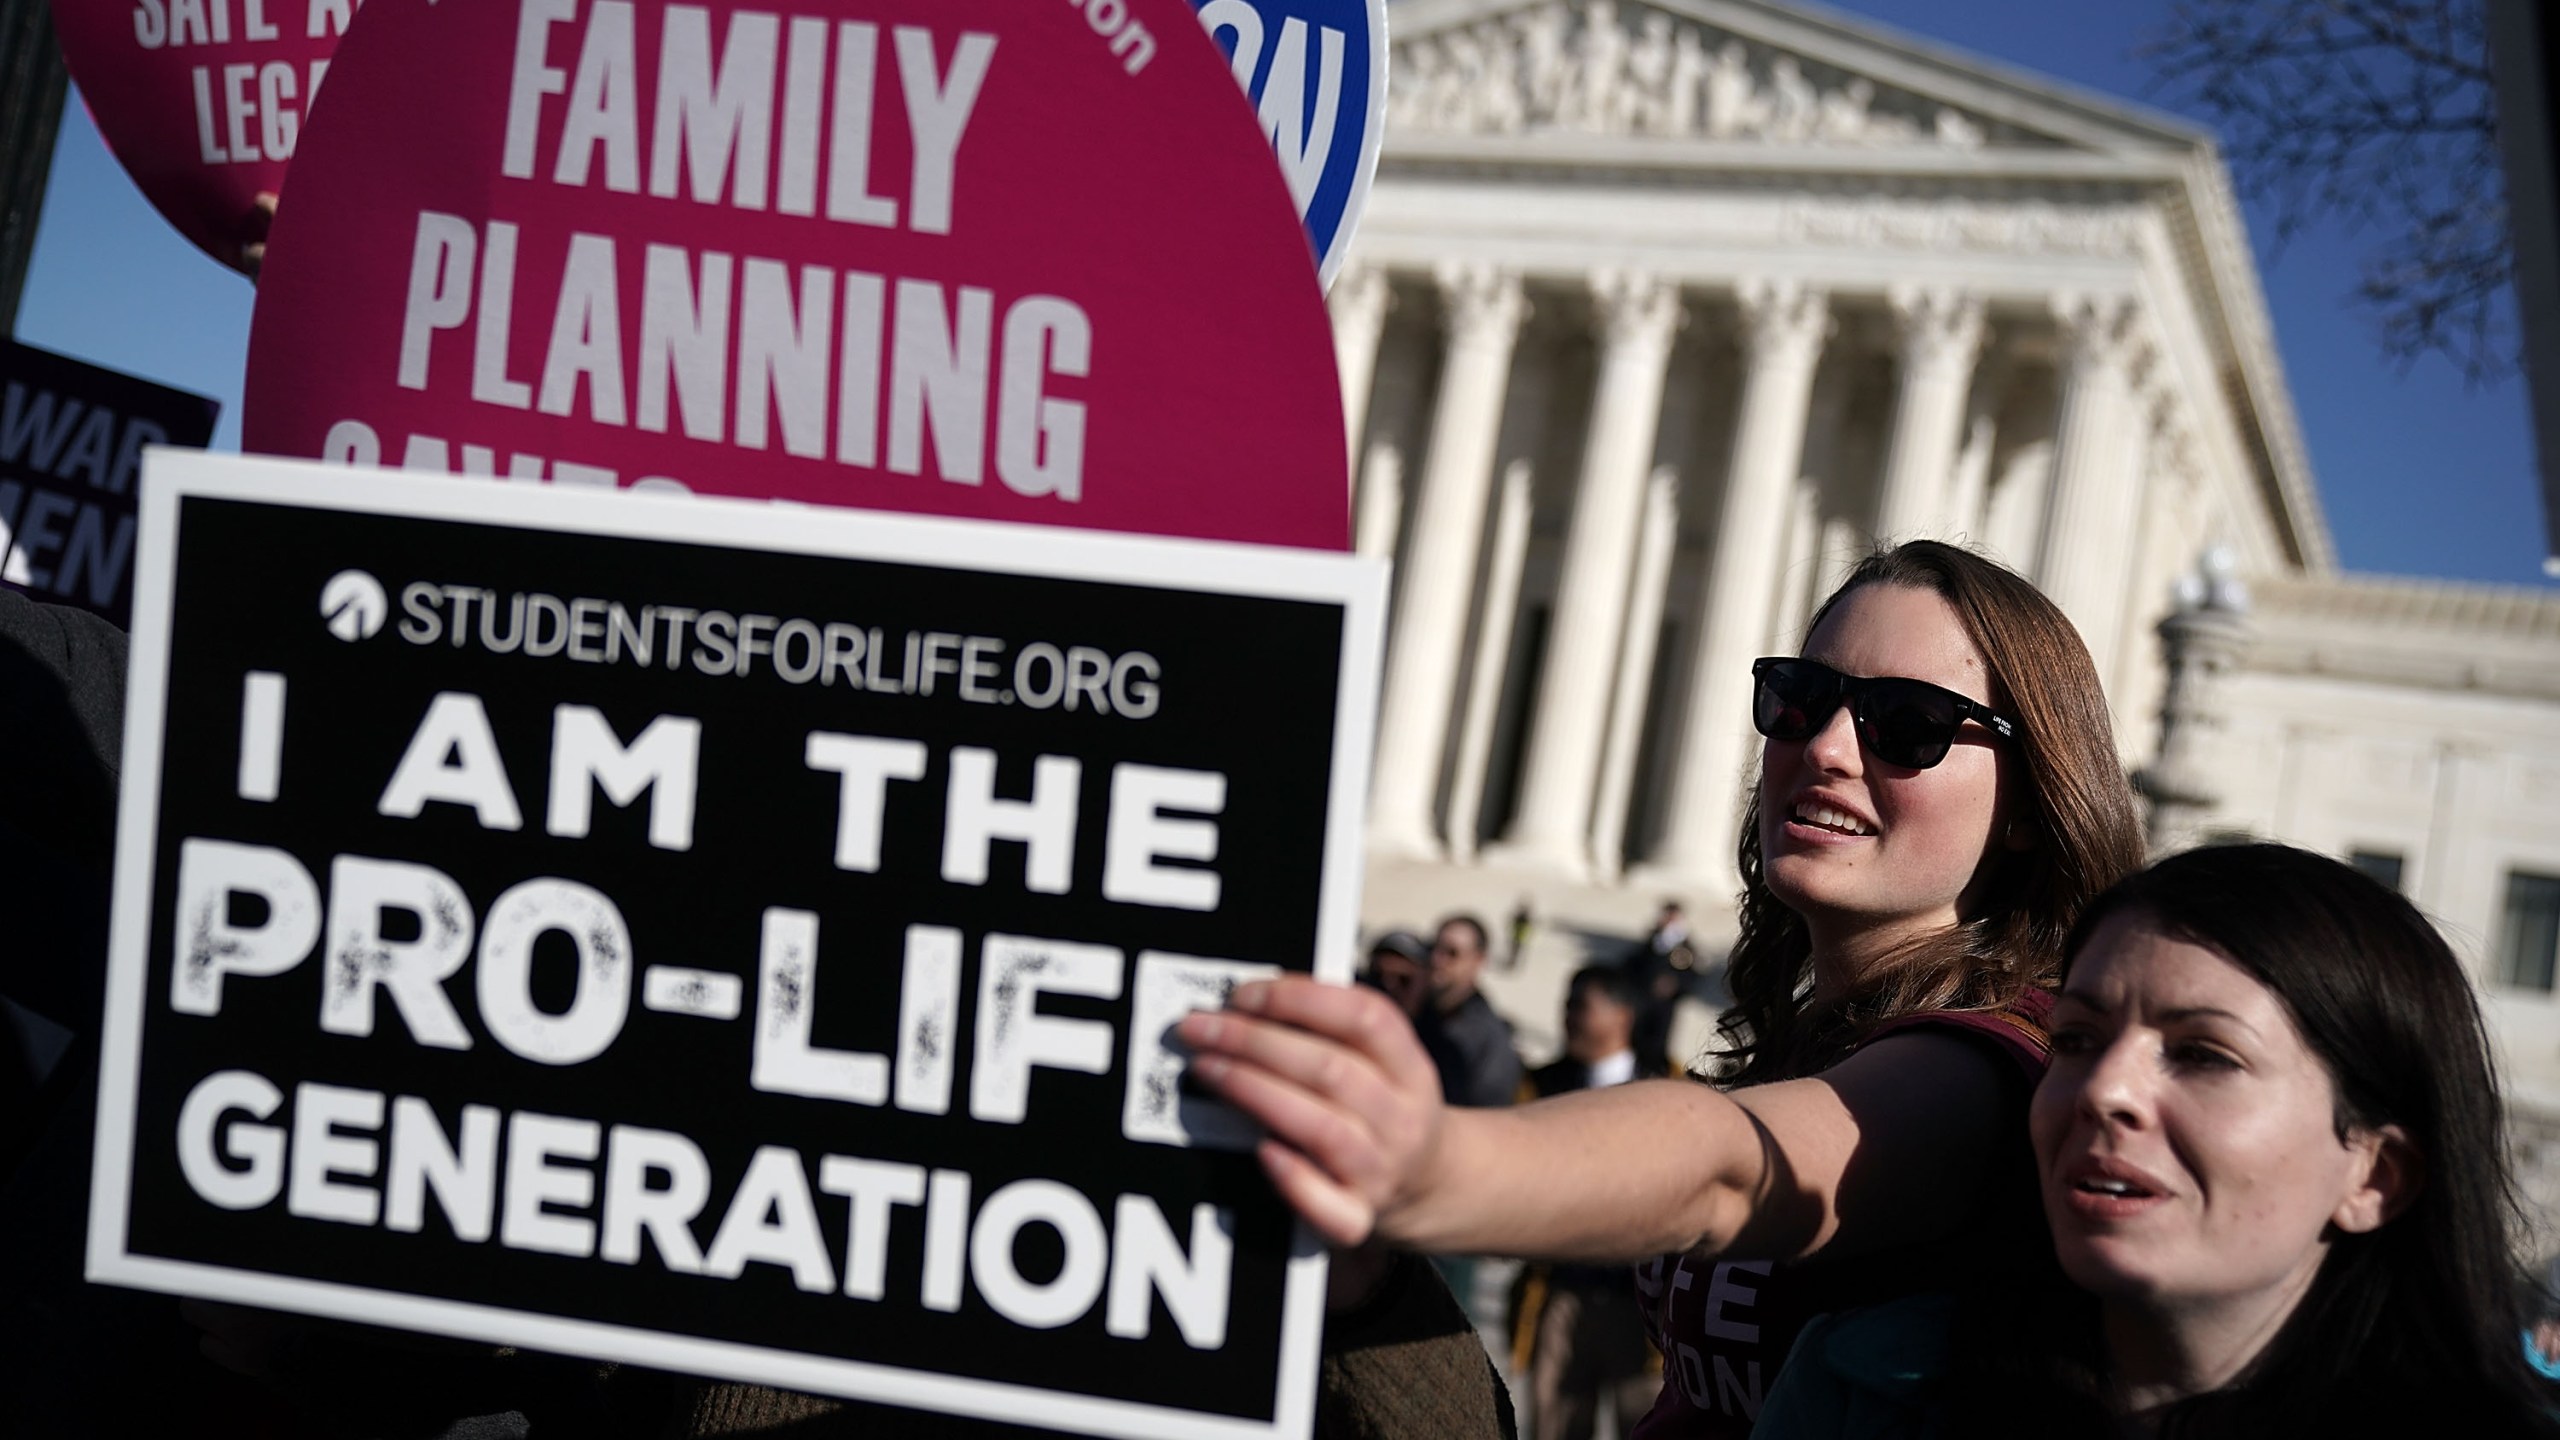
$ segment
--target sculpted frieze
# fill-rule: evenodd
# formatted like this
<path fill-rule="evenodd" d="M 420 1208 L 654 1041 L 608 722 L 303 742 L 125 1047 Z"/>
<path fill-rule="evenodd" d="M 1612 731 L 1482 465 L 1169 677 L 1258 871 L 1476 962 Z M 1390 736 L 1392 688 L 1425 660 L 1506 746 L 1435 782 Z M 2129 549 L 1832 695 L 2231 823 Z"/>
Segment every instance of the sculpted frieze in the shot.
<path fill-rule="evenodd" d="M 1847 146 L 1932 146 L 1961 151 L 1980 149 L 1991 136 L 1985 123 L 1950 106 L 1879 88 L 1864 77 L 1837 72 L 1654 9 L 1608 0 L 1545 0 L 1521 10 L 1404 41 L 1395 47 L 1388 105 L 1391 127 L 1441 133 L 1504 134 L 1550 131 Z"/>

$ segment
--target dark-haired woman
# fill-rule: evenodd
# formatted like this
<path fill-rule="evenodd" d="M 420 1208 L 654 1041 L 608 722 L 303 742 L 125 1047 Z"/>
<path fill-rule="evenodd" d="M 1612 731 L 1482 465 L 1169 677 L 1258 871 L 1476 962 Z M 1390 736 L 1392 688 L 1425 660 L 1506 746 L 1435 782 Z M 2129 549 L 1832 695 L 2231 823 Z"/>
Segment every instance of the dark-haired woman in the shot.
<path fill-rule="evenodd" d="M 2434 928 L 2400 895 L 2335 861 L 2279 845 L 2197 850 L 2163 862 L 2103 896 L 2079 922 L 2053 1022 L 2054 1064 L 2033 1100 L 2030 1130 L 2059 1273 L 1963 1304 L 1916 1302 L 1818 1323 L 1769 1408 L 1770 1431 L 1787 1437 L 2005 1433 L 2262 1437 L 2429 1433 L 2473 1437 L 2552 1433 L 2517 1343 L 2520 1288 L 2510 1248 L 2516 1218 L 2491 1057 L 2469 980 Z M 1945 1390 L 1910 1382 L 1944 1360 Z M 1872 1363 L 1899 1345 L 1903 1375 Z M 1897 1387 L 1911 1404 L 1879 1403 Z"/>
<path fill-rule="evenodd" d="M 1745 889 L 1718 1086 L 1647 1081 L 1496 1112 L 1444 1109 L 1431 1067 L 1392 1008 L 1373 995 L 1296 980 L 1240 988 L 1230 1009 L 1185 1020 L 1201 1076 L 1265 1125 L 1264 1168 L 1313 1226 L 1340 1245 L 1379 1236 L 1412 1248 L 1592 1261 L 1668 1256 L 1645 1271 L 1667 1382 L 1639 1437 L 1744 1435 L 1799 1325 L 1817 1312 L 1945 1284 L 2033 1234 L 2022 1145 L 2025 1103 L 2044 1058 L 2040 1020 L 2065 936 L 2085 902 L 2140 861 L 2140 843 L 2096 674 L 2070 623 L 2023 579 L 1963 549 L 1917 541 L 1871 557 L 1822 605 L 1800 655 L 1759 662 L 1753 719 L 1766 740 L 1740 853 Z"/>

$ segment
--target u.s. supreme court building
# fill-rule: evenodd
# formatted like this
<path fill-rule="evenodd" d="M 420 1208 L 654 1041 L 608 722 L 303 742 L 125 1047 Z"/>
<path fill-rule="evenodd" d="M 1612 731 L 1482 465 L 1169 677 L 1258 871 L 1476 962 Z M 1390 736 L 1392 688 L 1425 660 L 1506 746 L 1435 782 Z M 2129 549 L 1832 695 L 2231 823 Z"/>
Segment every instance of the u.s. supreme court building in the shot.
<path fill-rule="evenodd" d="M 1737 808 L 1758 750 L 1748 723 L 1749 660 L 1795 647 L 1812 607 L 1877 536 L 1968 540 L 2033 577 L 2077 623 L 2109 688 L 2121 755 L 2148 797 L 2158 847 L 2255 834 L 2315 847 L 2384 874 L 2441 921 L 2480 978 L 2519 1107 L 2521 1152 L 2546 1211 L 2560 1196 L 2560 594 L 2340 574 L 2234 194 L 2209 132 L 2174 118 L 1827 13 L 1756 0 L 1396 0 L 1387 143 L 1352 258 L 1330 295 L 1352 441 L 1357 545 L 1398 564 L 1370 822 L 1369 920 L 1407 924 L 1463 904 L 1498 920 L 1524 900 L 1542 921 L 1532 961 L 1488 986 L 1537 1048 L 1586 935 L 1636 932 L 1662 898 L 1683 897 L 1710 940 L 1729 932 Z"/>

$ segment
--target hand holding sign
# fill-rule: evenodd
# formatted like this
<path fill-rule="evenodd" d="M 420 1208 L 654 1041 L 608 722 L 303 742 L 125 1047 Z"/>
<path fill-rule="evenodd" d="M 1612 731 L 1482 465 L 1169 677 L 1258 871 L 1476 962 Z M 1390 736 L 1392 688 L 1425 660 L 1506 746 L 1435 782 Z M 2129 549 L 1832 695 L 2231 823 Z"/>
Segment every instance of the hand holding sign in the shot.
<path fill-rule="evenodd" d="M 116 1283 L 1107 1435 L 1303 1437 L 1314 1370 L 1322 1265 L 1247 1154 L 1255 1137 L 1234 1112 L 1185 1086 L 1175 1024 L 1261 976 L 1347 967 L 1383 571 L 1349 556 L 368 476 L 271 461 L 155 452 L 144 525 L 90 1275 Z"/>
<path fill-rule="evenodd" d="M 1437 1072 L 1402 1011 L 1377 990 L 1317 985 L 1287 978 L 1240 987 L 1227 1013 L 1197 1012 L 1181 1021 L 1178 1034 L 1199 1053 L 1198 1070 L 1208 1083 L 1267 1129 L 1256 1151 L 1275 1184 L 1306 1219 L 1334 1244 L 1354 1247 L 1390 1231 L 1438 1157 L 1440 1133 L 1448 1117 Z"/>

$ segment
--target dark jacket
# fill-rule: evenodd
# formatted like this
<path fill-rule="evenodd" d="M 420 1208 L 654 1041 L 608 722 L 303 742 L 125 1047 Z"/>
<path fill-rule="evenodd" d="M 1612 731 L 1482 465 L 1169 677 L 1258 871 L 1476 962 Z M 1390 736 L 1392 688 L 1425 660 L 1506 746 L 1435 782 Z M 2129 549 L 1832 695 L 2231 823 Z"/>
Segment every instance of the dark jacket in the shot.
<path fill-rule="evenodd" d="M 1479 993 L 1472 993 L 1456 1010 L 1444 1014 L 1428 1009 L 1417 1021 L 1417 1032 L 1439 1071 L 1444 1099 L 1453 1106 L 1496 1107 L 1513 1103 L 1521 1086 L 1522 1066 L 1513 1045 L 1511 1028 Z"/>

